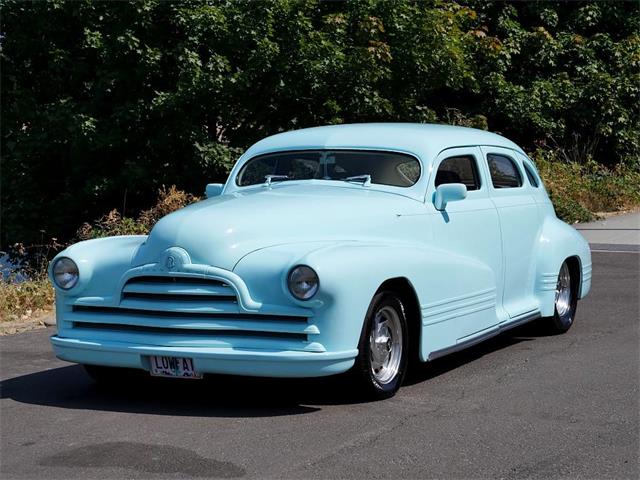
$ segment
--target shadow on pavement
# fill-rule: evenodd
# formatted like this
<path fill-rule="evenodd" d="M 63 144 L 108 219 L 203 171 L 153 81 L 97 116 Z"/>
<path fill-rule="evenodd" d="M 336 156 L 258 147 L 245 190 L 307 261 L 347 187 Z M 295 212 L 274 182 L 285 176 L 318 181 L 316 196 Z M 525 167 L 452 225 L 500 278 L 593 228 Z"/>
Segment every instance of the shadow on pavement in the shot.
<path fill-rule="evenodd" d="M 211 375 L 200 381 L 151 378 L 144 372 L 129 373 L 120 385 L 109 387 L 97 386 L 79 365 L 71 365 L 16 377 L 0 382 L 1 398 L 10 398 L 18 402 L 63 408 L 179 416 L 210 417 L 268 417 L 307 414 L 316 412 L 327 405 L 363 403 L 351 386 L 352 380 L 346 375 L 309 379 L 283 379 Z M 439 376 L 491 353 L 544 334 L 535 323 L 518 328 L 465 350 L 413 368 L 405 381 L 405 385 L 413 385 Z"/>
<path fill-rule="evenodd" d="M 301 397 L 311 395 L 322 388 L 319 384 L 334 379 L 305 380 L 289 380 L 223 376 L 207 376 L 203 381 L 151 378 L 146 372 L 130 373 L 125 370 L 123 383 L 115 386 L 104 386 L 95 384 L 78 364 L 11 378 L 0 383 L 1 397 L 24 403 L 66 408 L 178 416 L 223 417 L 269 417 L 313 413 L 321 408 L 301 405 Z M 321 402 L 322 394 L 320 390 L 317 397 Z M 332 391 L 336 387 L 327 387 L 327 391 Z"/>
<path fill-rule="evenodd" d="M 455 353 L 428 362 L 415 365 L 413 369 L 409 371 L 403 385 L 413 385 L 437 377 L 464 365 L 472 362 L 486 355 L 520 343 L 533 340 L 538 337 L 544 337 L 549 335 L 543 324 L 539 321 L 534 321 L 498 335 L 485 341 Z"/>

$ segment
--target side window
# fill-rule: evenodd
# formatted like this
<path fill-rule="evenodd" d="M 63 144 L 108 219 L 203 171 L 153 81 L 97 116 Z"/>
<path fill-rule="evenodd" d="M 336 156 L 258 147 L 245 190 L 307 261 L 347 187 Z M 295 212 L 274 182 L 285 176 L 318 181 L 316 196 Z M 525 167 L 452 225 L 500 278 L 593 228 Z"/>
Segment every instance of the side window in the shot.
<path fill-rule="evenodd" d="M 451 157 L 446 159 L 441 162 L 438 168 L 435 179 L 435 186 L 437 187 L 442 184 L 455 183 L 461 183 L 465 185 L 469 191 L 480 189 L 480 178 L 478 172 L 477 165 L 474 157 L 470 155 Z"/>
<path fill-rule="evenodd" d="M 526 162 L 523 163 L 525 171 L 530 184 L 534 187 L 539 187 L 539 183 L 537 179 L 536 175 L 533 171 L 532 167 Z"/>
<path fill-rule="evenodd" d="M 516 188 L 522 186 L 522 178 L 519 170 L 513 160 L 507 156 L 495 154 L 488 154 L 487 157 L 488 164 L 494 188 L 498 189 L 505 188 Z"/>

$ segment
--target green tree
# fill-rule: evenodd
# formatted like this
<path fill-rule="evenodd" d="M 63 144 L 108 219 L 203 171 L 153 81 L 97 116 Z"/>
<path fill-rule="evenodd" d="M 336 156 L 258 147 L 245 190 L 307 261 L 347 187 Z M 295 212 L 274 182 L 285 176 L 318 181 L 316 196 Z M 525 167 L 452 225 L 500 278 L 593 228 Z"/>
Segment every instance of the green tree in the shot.
<path fill-rule="evenodd" d="M 82 222 L 117 207 L 131 215 L 149 206 L 163 183 L 200 194 L 206 181 L 222 181 L 241 150 L 262 137 L 285 130 L 325 124 L 371 121 L 448 122 L 500 131 L 530 149 L 540 145 L 558 146 L 570 158 L 639 167 L 640 143 L 638 101 L 640 82 L 640 17 L 637 2 L 521 2 L 372 0 L 325 2 L 317 0 L 286 0 L 247 2 L 224 0 L 179 1 L 144 0 L 128 2 L 0 0 L 1 65 L 2 247 L 17 241 L 28 243 L 39 240 L 42 234 L 67 239 Z"/>

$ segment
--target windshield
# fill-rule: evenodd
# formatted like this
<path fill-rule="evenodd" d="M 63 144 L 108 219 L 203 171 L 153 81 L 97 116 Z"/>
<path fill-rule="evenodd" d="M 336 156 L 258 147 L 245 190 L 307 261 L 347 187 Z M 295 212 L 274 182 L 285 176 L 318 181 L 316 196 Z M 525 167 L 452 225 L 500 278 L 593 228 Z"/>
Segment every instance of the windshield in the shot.
<path fill-rule="evenodd" d="M 356 150 L 307 150 L 303 151 L 281 152 L 257 156 L 248 161 L 242 168 L 236 178 L 236 185 L 241 186 L 263 184 L 270 175 L 273 181 L 302 180 L 316 179 L 333 180 L 351 180 L 351 177 L 370 176 L 371 183 L 401 187 L 409 187 L 415 184 L 420 176 L 420 163 L 415 157 L 402 153 Z"/>

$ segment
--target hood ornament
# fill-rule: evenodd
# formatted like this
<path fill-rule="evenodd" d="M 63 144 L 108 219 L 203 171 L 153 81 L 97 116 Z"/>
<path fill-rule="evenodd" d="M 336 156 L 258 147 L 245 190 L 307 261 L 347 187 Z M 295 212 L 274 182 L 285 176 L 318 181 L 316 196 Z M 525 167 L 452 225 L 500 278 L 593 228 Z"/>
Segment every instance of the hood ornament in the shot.
<path fill-rule="evenodd" d="M 183 265 L 190 264 L 191 260 L 187 252 L 183 249 L 179 247 L 171 247 L 163 252 L 157 264 L 160 269 L 169 271 L 180 270 Z"/>

